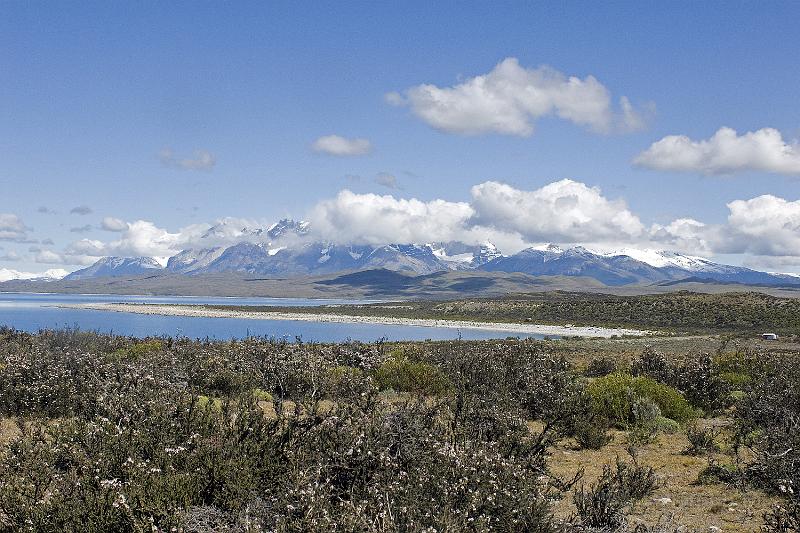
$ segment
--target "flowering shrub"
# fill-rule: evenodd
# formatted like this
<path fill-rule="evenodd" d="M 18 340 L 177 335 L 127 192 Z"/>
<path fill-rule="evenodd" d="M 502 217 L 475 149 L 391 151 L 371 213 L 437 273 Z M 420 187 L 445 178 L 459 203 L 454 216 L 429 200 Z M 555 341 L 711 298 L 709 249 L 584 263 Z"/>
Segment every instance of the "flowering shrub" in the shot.
<path fill-rule="evenodd" d="M 762 359 L 761 367 L 756 373 L 758 377 L 746 395 L 737 405 L 738 436 L 740 442 L 750 447 L 755 458 L 747 467 L 745 473 L 750 481 L 770 491 L 787 496 L 795 505 L 794 517 L 798 515 L 795 507 L 800 503 L 800 369 L 795 358 L 783 356 L 766 357 Z"/>
<path fill-rule="evenodd" d="M 708 412 L 728 406 L 731 385 L 724 379 L 723 368 L 708 354 L 695 354 L 691 355 L 681 362 L 670 362 L 660 353 L 648 348 L 641 355 L 632 365 L 631 372 L 634 376 L 645 376 L 679 390 L 691 404 Z"/>
<path fill-rule="evenodd" d="M 587 491 L 583 486 L 574 496 L 574 503 L 583 525 L 595 528 L 602 528 L 606 531 L 615 531 L 625 526 L 625 517 L 623 512 L 626 506 L 651 494 L 658 488 L 659 483 L 652 468 L 622 461 L 618 456 L 615 465 L 608 464 L 604 465 L 602 474 L 596 482 L 590 486 Z"/>
<path fill-rule="evenodd" d="M 375 378 L 387 359 L 383 346 L 352 343 L 337 345 L 288 344 L 255 339 L 231 342 L 203 342 L 163 339 L 139 340 L 79 333 L 30 335 L 4 330 L 0 339 L 0 406 L 4 415 L 25 417 L 22 435 L 10 441 L 0 453 L 0 530 L 59 531 L 434 531 L 557 531 L 561 526 L 551 517 L 550 502 L 559 495 L 547 472 L 547 449 L 557 431 L 532 432 L 526 423 L 532 412 L 545 414 L 556 425 L 559 389 L 547 390 L 539 400 L 527 388 L 532 384 L 569 384 L 566 366 L 548 360 L 527 344 L 511 357 L 501 355 L 514 349 L 513 341 L 494 346 L 441 344 L 424 347 L 425 359 L 411 364 L 420 377 L 447 381 L 447 388 L 415 388 L 419 394 L 398 402 L 381 400 Z M 518 373 L 525 377 L 497 382 Z M 438 400 L 421 393 L 439 392 Z"/>

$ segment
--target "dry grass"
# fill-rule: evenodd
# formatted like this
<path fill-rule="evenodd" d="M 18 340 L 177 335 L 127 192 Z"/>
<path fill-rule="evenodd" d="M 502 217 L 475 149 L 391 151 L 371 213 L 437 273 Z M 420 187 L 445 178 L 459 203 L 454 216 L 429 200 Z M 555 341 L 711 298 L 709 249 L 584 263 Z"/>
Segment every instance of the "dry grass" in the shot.
<path fill-rule="evenodd" d="M 0 444 L 4 444 L 15 437 L 21 435 L 21 432 L 19 426 L 13 418 L 0 418 Z"/>
<path fill-rule="evenodd" d="M 681 453 L 689 446 L 684 432 L 672 434 L 661 434 L 655 442 L 638 449 L 638 463 L 654 467 L 663 484 L 652 497 L 636 504 L 629 516 L 630 524 L 645 523 L 652 526 L 665 518 L 671 518 L 672 523 L 685 526 L 690 531 L 707 531 L 710 526 L 716 526 L 727 532 L 749 532 L 758 531 L 763 523 L 762 516 L 778 500 L 759 491 L 750 489 L 745 492 L 721 483 L 700 485 L 696 483 L 699 472 L 708 465 L 708 457 L 685 455 Z M 612 443 L 599 450 L 579 450 L 567 439 L 554 448 L 550 464 L 553 473 L 563 478 L 571 478 L 581 467 L 585 469 L 584 483 L 588 486 L 601 474 L 603 464 L 615 461 L 616 457 L 628 458 L 626 433 L 615 430 Z M 557 505 L 557 514 L 565 518 L 575 511 L 571 498 L 566 498 Z M 722 462 L 730 462 L 732 457 L 716 453 L 714 458 Z M 701 421 L 709 425 L 725 424 L 725 420 Z"/>

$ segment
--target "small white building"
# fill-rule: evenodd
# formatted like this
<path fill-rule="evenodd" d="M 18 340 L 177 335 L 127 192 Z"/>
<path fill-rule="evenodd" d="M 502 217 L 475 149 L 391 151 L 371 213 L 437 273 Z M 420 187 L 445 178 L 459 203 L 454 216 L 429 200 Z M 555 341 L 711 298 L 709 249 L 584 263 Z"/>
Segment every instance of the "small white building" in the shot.
<path fill-rule="evenodd" d="M 761 336 L 763 340 L 778 340 L 778 335 L 774 333 L 763 333 Z"/>

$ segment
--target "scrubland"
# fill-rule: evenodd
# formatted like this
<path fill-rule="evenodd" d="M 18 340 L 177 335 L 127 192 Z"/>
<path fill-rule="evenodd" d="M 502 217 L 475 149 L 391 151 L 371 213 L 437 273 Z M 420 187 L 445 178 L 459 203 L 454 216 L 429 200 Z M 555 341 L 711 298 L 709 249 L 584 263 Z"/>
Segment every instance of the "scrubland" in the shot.
<path fill-rule="evenodd" d="M 585 340 L 306 344 L 254 338 L 227 342 L 161 338 L 138 339 L 67 330 L 30 334 L 4 329 L 0 331 L 0 515 L 1 531 L 622 531 L 796 531 L 800 514 L 800 352 L 791 339 L 765 345 L 732 335 L 650 339 Z"/>

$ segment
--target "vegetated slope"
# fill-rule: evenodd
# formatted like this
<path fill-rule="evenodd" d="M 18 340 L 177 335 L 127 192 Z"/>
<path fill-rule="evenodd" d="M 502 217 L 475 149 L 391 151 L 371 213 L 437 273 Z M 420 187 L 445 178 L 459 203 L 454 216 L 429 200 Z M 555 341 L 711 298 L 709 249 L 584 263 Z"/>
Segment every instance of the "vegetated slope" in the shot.
<path fill-rule="evenodd" d="M 760 332 L 769 330 L 784 334 L 800 334 L 800 299 L 780 298 L 756 292 L 734 292 L 718 294 L 705 294 L 686 292 L 650 295 L 630 296 L 555 291 L 490 299 L 463 299 L 440 302 L 430 301 L 404 302 L 401 306 L 389 304 L 342 305 L 313 308 L 292 308 L 292 311 L 311 313 L 334 313 L 360 315 L 507 322 L 520 322 L 633 327 L 647 329 L 692 332 Z M 266 310 L 285 310 L 288 308 L 259 308 Z"/>

